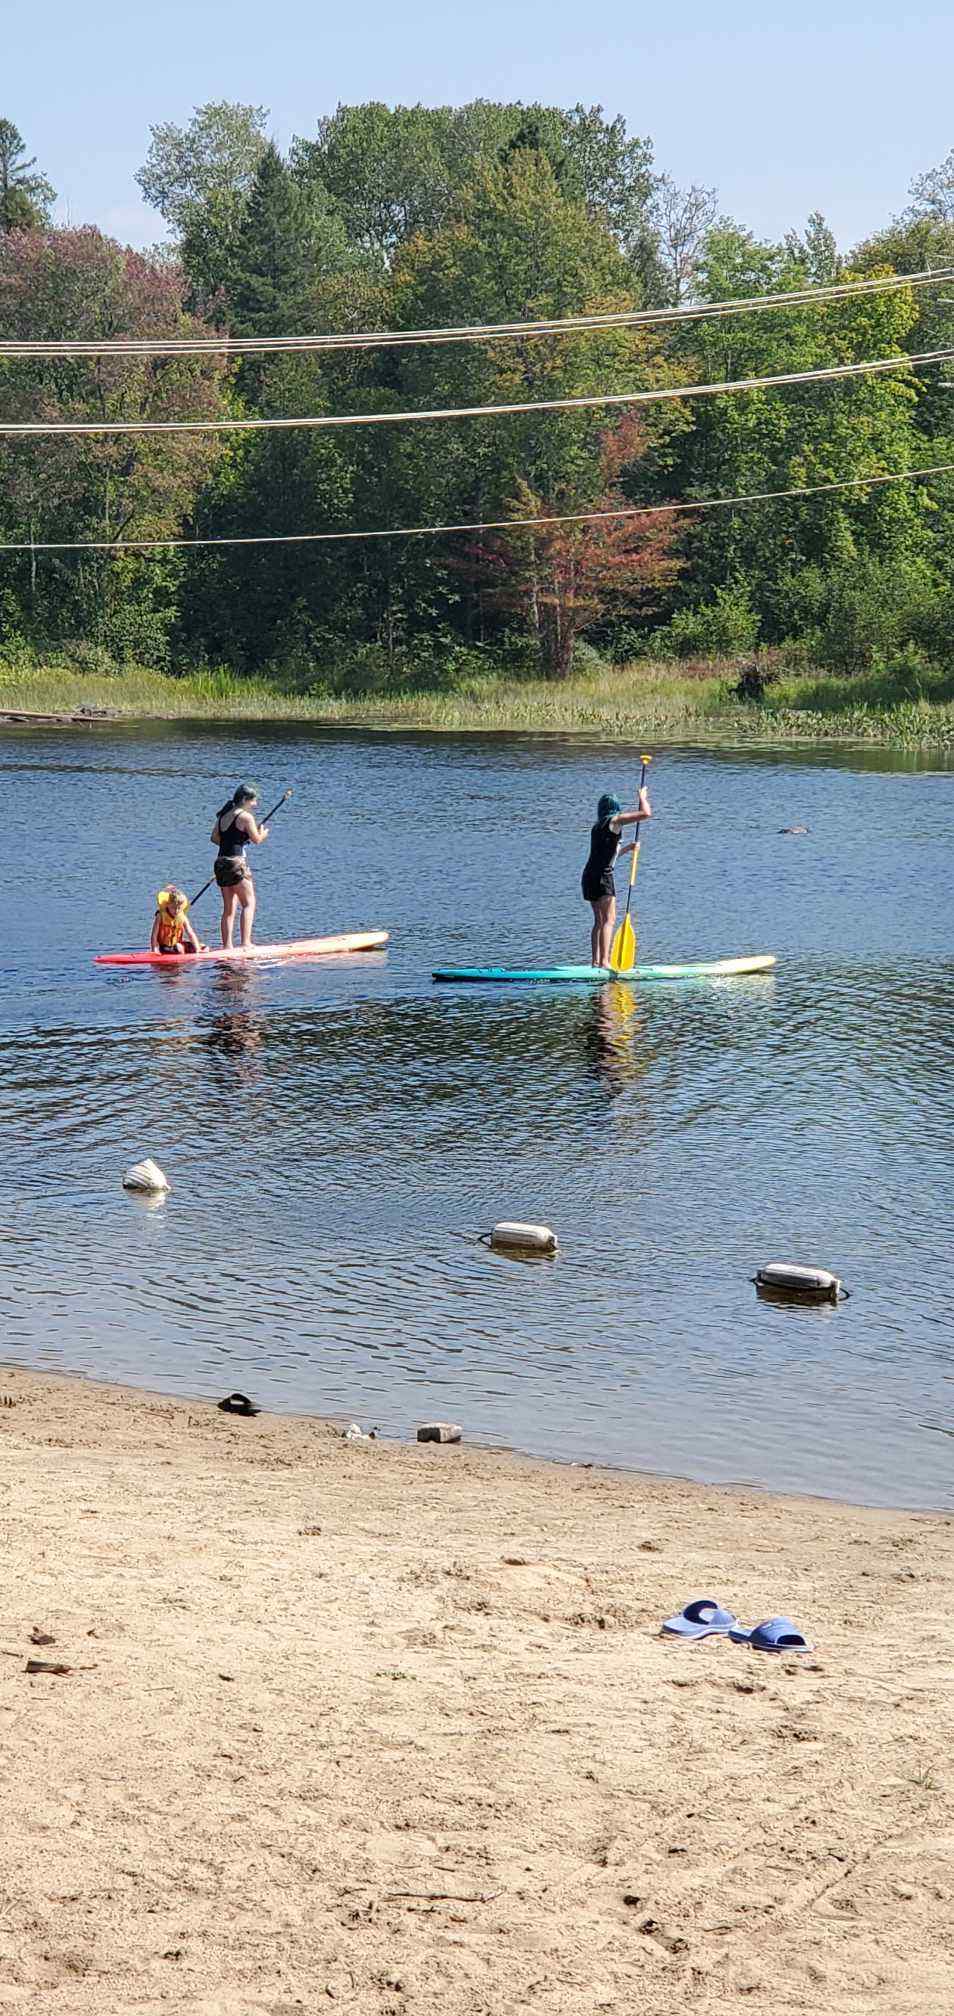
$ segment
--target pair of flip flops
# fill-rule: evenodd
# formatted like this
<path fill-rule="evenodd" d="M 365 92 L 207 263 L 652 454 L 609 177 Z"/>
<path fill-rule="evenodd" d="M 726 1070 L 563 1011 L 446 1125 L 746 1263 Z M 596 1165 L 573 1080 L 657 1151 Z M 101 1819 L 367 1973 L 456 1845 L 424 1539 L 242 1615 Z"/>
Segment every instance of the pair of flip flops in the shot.
<path fill-rule="evenodd" d="M 661 1628 L 662 1634 L 698 1639 L 711 1635 L 726 1635 L 735 1643 L 749 1644 L 753 1649 L 775 1653 L 803 1653 L 814 1649 L 790 1619 L 780 1616 L 770 1618 L 750 1629 L 741 1625 L 736 1617 L 725 1609 L 714 1599 L 706 1597 L 689 1602 L 681 1613 L 665 1620 Z"/>

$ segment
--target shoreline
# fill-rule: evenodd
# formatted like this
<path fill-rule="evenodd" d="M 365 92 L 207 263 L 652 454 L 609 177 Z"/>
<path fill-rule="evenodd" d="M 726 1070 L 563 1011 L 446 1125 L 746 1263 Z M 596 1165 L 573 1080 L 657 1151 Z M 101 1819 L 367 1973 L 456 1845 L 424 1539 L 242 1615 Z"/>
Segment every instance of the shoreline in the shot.
<path fill-rule="evenodd" d="M 0 726 L 128 727 L 153 722 L 182 725 L 313 726 L 458 733 L 496 732 L 594 736 L 608 742 L 646 739 L 703 745 L 895 748 L 912 752 L 954 749 L 954 702 L 947 674 L 934 671 L 915 692 L 887 675 L 802 673 L 785 678 L 764 702 L 741 701 L 728 690 L 739 666 L 713 664 L 701 670 L 649 662 L 559 684 L 488 676 L 449 691 L 401 690 L 359 694 L 288 690 L 266 680 L 227 674 L 162 674 L 140 667 L 88 675 L 59 665 L 0 675 Z"/>
<path fill-rule="evenodd" d="M 740 1995 L 753 2010 L 925 2016 L 944 2005 L 954 1967 L 945 1906 L 954 1885 L 954 1713 L 949 1684 L 954 1517 L 784 1498 L 458 1446 L 348 1442 L 325 1421 L 264 1413 L 252 1419 L 64 1373 L 0 1367 L 0 1495 L 9 1589 L 0 1648 L 0 1727 L 10 1820 L 0 1852 L 5 1902 L 0 1938 L 0 2008 L 39 1994 L 62 2016 L 109 2016 L 132 2006 L 207 2016 L 341 2005 L 360 2016 L 495 2016 L 533 2006 L 545 2016 L 591 2016 L 598 2007 L 661 2016 L 683 2001 L 708 2014 Z M 749 1623 L 784 1610 L 818 1648 L 804 1659 L 763 1657 L 721 1638 L 690 1645 L 658 1637 L 661 1618 L 703 1593 L 722 1599 Z M 26 1673 L 28 1658 L 70 1665 L 69 1674 Z"/>
<path fill-rule="evenodd" d="M 760 1504 L 834 1510 L 839 1513 L 948 1521 L 954 1545 L 954 1507 L 900 1504 L 889 1501 L 860 1500 L 808 1490 L 780 1490 L 745 1479 L 705 1480 L 680 1471 L 653 1470 L 586 1456 L 564 1456 L 536 1451 L 515 1443 L 497 1444 L 470 1437 L 465 1424 L 457 1455 L 465 1448 L 471 1456 L 527 1468 L 531 1471 L 592 1474 L 637 1486 L 681 1489 L 690 1494 L 731 1494 Z M 99 1377 L 83 1370 L 49 1370 L 0 1356 L 0 1397 L 7 1374 L 65 1389 L 63 1397 L 73 1388 L 105 1395 L 116 1394 L 132 1405 L 138 1402 L 178 1410 L 219 1412 L 219 1402 L 204 1395 L 174 1393 L 160 1387 L 129 1385 L 119 1378 Z M 287 1430 L 342 1439 L 351 1416 L 344 1411 L 339 1416 L 273 1408 L 252 1396 L 258 1421 L 277 1423 Z M 414 1436 L 377 1431 L 367 1440 L 386 1453 L 417 1448 Z"/>

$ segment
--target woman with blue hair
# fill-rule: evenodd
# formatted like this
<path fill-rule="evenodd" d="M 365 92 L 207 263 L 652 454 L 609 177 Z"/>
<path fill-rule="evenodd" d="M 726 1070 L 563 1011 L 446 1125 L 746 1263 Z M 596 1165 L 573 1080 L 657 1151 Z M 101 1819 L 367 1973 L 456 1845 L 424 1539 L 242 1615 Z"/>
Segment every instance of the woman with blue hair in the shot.
<path fill-rule="evenodd" d="M 591 964 L 609 968 L 616 915 L 616 894 L 613 870 L 616 860 L 632 852 L 635 841 L 621 848 L 620 835 L 622 827 L 652 817 L 647 789 L 640 788 L 637 808 L 623 812 L 615 795 L 605 793 L 599 798 L 596 821 L 591 830 L 590 851 L 582 876 L 582 898 L 592 906 L 594 920 L 591 935 Z"/>

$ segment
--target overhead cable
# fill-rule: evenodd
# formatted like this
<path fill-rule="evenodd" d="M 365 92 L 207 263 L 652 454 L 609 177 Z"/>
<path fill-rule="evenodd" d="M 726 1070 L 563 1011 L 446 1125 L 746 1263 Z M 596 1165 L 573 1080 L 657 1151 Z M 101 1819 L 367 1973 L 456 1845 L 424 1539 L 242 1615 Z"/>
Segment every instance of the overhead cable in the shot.
<path fill-rule="evenodd" d="M 297 429 L 311 430 L 426 422 L 648 404 L 794 385 L 821 383 L 946 361 L 954 357 L 954 346 L 925 353 L 901 355 L 799 372 L 684 386 L 461 407 L 374 412 L 365 414 L 267 417 L 258 416 L 158 421 L 134 420 L 105 420 L 54 422 L 14 422 L 0 419 L 0 435 L 17 438 L 73 436 L 160 435 L 181 433 L 265 431 Z"/>
<path fill-rule="evenodd" d="M 63 359 L 97 357 L 128 358 L 289 354 L 514 340 L 643 327 L 775 311 L 824 304 L 905 288 L 918 288 L 954 282 L 954 268 L 910 275 L 891 275 L 837 284 L 677 307 L 600 313 L 522 321 L 426 328 L 417 330 L 320 333 L 298 336 L 218 336 L 210 338 L 0 339 L 0 359 L 35 358 Z"/>
<path fill-rule="evenodd" d="M 23 553 L 109 551 L 152 551 L 187 548 L 238 547 L 346 542 L 429 537 L 593 522 L 664 517 L 790 499 L 801 499 L 850 490 L 875 488 L 954 473 L 954 463 L 942 463 L 916 469 L 865 476 L 779 490 L 739 494 L 734 496 L 595 511 L 406 527 L 275 534 L 229 535 L 113 540 L 0 542 L 0 552 Z"/>

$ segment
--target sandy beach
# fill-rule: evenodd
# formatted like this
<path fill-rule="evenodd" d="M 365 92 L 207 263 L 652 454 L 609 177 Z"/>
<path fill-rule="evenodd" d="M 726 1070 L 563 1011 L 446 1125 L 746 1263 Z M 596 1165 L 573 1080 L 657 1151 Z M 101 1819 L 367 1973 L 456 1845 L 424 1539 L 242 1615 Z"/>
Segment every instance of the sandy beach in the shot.
<path fill-rule="evenodd" d="M 0 2005 L 103 2016 L 130 2009 L 224 2016 L 332 2008 L 377 2015 L 705 2011 L 736 2002 L 753 2011 L 941 2012 L 954 1994 L 954 1694 L 951 1687 L 954 1517 L 865 1510 L 532 1462 L 466 1448 L 348 1442 L 321 1421 L 229 1417 L 210 1407 L 0 1370 L 0 1497 L 5 1575 L 0 1670 L 3 1809 Z M 811 1657 L 772 1659 L 717 1638 L 686 1646 L 657 1636 L 663 1617 L 703 1593 L 719 1597 L 749 1623 L 785 1611 L 817 1644 Z M 31 1658 L 72 1670 L 27 1672 Z"/>

